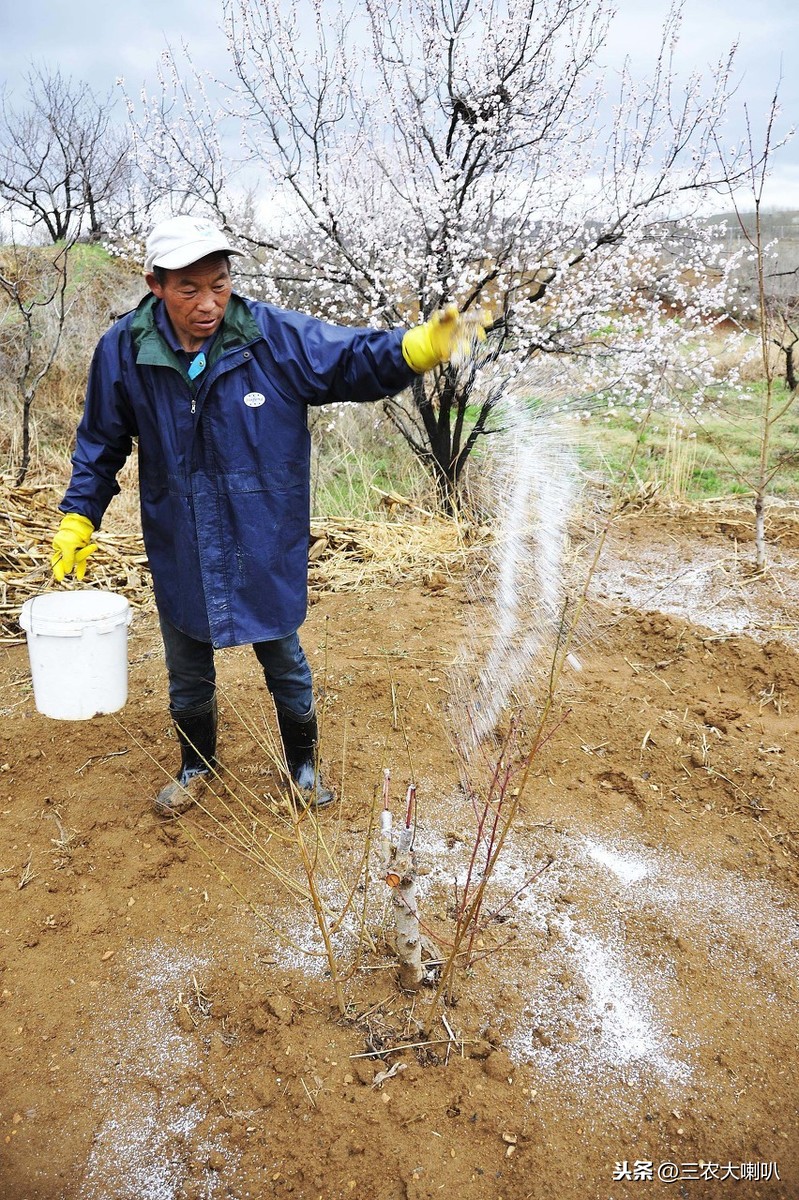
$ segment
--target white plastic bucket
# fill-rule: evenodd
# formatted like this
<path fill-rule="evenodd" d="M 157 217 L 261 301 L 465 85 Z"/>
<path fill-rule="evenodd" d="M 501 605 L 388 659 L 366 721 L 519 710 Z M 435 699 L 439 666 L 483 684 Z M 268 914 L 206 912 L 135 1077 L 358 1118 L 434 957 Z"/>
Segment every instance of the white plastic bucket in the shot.
<path fill-rule="evenodd" d="M 128 685 L 127 632 L 131 617 L 130 605 L 124 597 L 108 591 L 84 589 L 82 590 L 44 593 L 26 601 L 21 610 L 20 623 L 26 634 L 36 709 L 47 717 L 64 720 L 86 720 L 96 715 L 117 711 L 126 704 Z"/>

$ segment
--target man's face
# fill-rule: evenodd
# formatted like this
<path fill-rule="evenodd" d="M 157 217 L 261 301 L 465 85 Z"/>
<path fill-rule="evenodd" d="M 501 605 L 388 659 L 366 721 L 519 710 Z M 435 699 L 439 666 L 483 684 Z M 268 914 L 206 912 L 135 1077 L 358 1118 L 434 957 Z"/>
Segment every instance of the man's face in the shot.
<path fill-rule="evenodd" d="M 199 350 L 205 341 L 220 327 L 232 290 L 232 286 L 227 255 L 212 255 L 186 267 L 174 270 L 166 270 L 163 285 L 150 273 L 145 278 L 151 291 L 164 302 L 171 323 L 183 349 L 192 352 Z"/>

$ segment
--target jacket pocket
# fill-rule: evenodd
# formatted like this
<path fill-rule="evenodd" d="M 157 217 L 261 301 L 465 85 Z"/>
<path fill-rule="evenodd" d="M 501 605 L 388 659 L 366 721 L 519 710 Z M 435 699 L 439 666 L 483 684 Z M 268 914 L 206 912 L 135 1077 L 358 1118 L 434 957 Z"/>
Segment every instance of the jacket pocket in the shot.
<path fill-rule="evenodd" d="M 307 470 L 306 465 L 302 462 L 285 461 L 271 465 L 256 472 L 252 471 L 227 472 L 220 480 L 219 487 L 221 491 L 225 491 L 232 495 L 261 492 L 287 492 L 305 489 Z"/>

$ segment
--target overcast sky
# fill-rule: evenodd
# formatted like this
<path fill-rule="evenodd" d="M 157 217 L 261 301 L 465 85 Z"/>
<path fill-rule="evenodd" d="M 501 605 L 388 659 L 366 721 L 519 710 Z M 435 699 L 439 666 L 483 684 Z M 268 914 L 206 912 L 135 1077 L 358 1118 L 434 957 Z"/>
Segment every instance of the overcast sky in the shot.
<path fill-rule="evenodd" d="M 66 75 L 87 80 L 100 95 L 114 88 L 116 78 L 124 77 L 127 89 L 134 95 L 143 83 L 153 83 L 157 58 L 168 43 L 177 48 L 184 39 L 196 64 L 221 75 L 227 68 L 219 0 L 134 0 L 124 5 L 111 0 L 30 0 L 0 0 L 0 80 L 14 91 L 20 89 L 25 72 L 32 62 L 60 68 Z M 745 101 L 755 117 L 765 112 L 779 79 L 784 129 L 799 121 L 799 76 L 794 62 L 799 39 L 799 6 L 789 0 L 686 0 L 677 64 L 680 71 L 703 70 L 715 63 L 733 41 L 739 41 L 735 78 L 739 85 L 735 107 L 740 114 Z M 626 53 L 644 70 L 668 7 L 667 0 L 616 0 L 617 13 L 606 54 L 609 62 L 621 61 Z M 799 208 L 799 137 L 777 155 L 768 200 L 773 205 Z"/>

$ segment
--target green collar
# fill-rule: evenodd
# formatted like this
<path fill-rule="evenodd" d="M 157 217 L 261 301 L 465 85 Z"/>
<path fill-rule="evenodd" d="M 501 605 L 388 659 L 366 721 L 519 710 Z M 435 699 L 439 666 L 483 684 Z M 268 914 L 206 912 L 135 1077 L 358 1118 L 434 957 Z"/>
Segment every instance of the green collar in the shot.
<path fill-rule="evenodd" d="M 188 380 L 184 363 L 165 341 L 155 324 L 154 313 L 157 298 L 151 293 L 142 300 L 135 311 L 131 324 L 131 331 L 138 364 L 173 367 L 194 388 L 192 381 Z M 209 369 L 228 350 L 250 344 L 263 337 L 244 299 L 233 293 L 228 303 L 221 327 L 211 347 L 208 364 Z"/>

